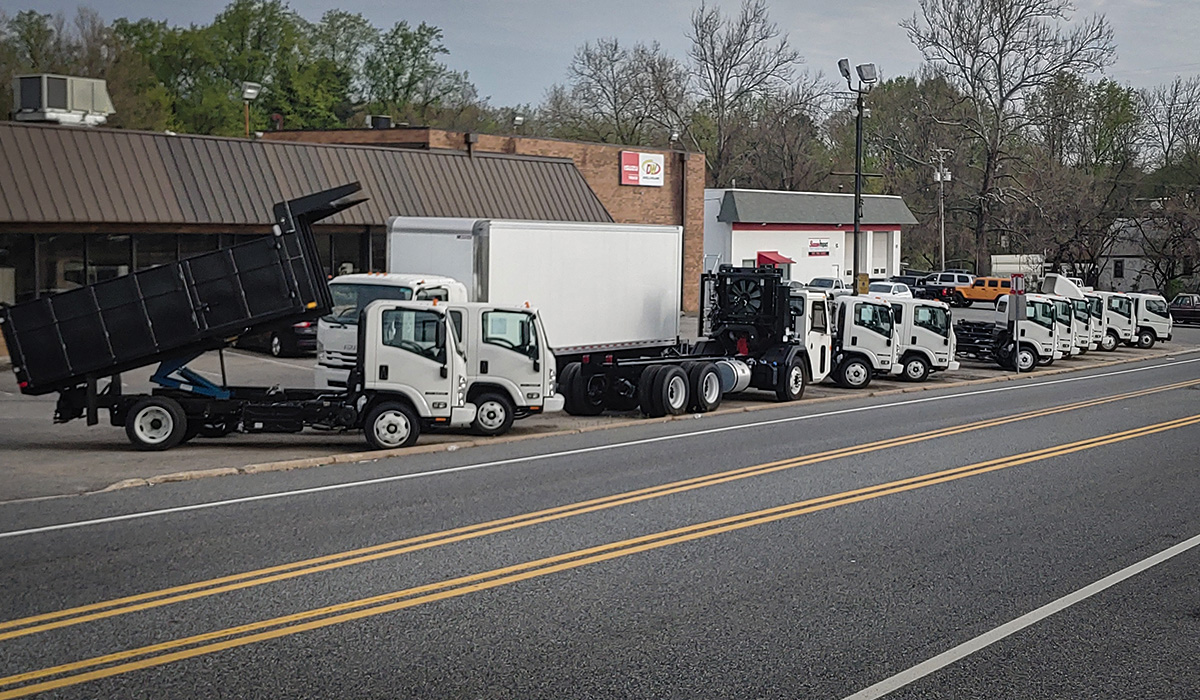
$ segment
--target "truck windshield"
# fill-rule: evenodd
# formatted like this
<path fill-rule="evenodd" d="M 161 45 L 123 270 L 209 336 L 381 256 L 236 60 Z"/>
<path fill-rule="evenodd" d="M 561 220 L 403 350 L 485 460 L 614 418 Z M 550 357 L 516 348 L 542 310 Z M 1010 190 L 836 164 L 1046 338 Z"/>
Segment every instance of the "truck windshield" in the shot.
<path fill-rule="evenodd" d="M 344 324 L 357 324 L 362 309 L 373 301 L 380 299 L 397 300 L 411 300 L 413 293 L 411 287 L 348 283 L 336 283 L 329 285 L 333 300 L 333 310 L 325 319 Z"/>
<path fill-rule="evenodd" d="M 1108 309 L 1126 318 L 1131 318 L 1131 300 L 1127 297 L 1112 296 L 1108 298 Z"/>
<path fill-rule="evenodd" d="M 1090 297 L 1087 299 L 1089 311 L 1092 317 L 1099 319 L 1103 319 L 1103 299 L 1096 297 Z"/>
<path fill-rule="evenodd" d="M 1089 319 L 1089 302 L 1085 299 L 1074 299 L 1072 302 L 1075 318 L 1080 321 L 1087 322 Z"/>
<path fill-rule="evenodd" d="M 538 342 L 535 318 L 532 314 L 522 312 L 490 311 L 482 315 L 483 326 L 482 338 L 483 342 L 511 350 L 534 359 L 538 356 Z"/>
<path fill-rule="evenodd" d="M 1055 315 L 1053 306 L 1049 302 L 1039 301 L 1028 301 L 1026 311 L 1027 319 L 1046 328 L 1052 328 L 1055 320 Z"/>
<path fill-rule="evenodd" d="M 887 338 L 891 338 L 893 325 L 890 307 L 872 304 L 860 303 L 855 305 L 854 318 L 854 325 L 873 331 Z"/>
<path fill-rule="evenodd" d="M 914 325 L 931 331 L 943 337 L 948 337 L 950 329 L 949 315 L 946 309 L 928 306 L 919 306 L 914 310 L 913 321 Z"/>

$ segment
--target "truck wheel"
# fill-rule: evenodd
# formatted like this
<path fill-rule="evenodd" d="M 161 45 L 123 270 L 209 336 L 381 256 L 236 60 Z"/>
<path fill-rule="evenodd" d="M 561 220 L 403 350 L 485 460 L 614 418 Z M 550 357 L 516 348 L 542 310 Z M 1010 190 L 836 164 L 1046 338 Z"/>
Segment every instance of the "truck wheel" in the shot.
<path fill-rule="evenodd" d="M 799 357 L 794 357 L 783 369 L 779 375 L 775 390 L 777 400 L 782 402 L 799 400 L 803 395 L 807 383 L 807 379 L 802 362 Z"/>
<path fill-rule="evenodd" d="M 1020 372 L 1028 372 L 1033 370 L 1038 364 L 1038 358 L 1036 353 L 1031 349 L 1027 347 L 1022 347 L 1017 351 L 1016 364 L 1016 369 Z"/>
<path fill-rule="evenodd" d="M 1100 349 L 1106 352 L 1111 352 L 1115 350 L 1119 344 L 1119 338 L 1115 332 L 1107 331 L 1099 343 L 1099 349 Z"/>
<path fill-rule="evenodd" d="M 722 396 L 720 378 L 713 363 L 699 363 L 694 363 L 688 373 L 690 394 L 691 398 L 689 410 L 698 413 L 705 413 L 716 409 L 721 404 Z"/>
<path fill-rule="evenodd" d="M 651 365 L 643 370 L 637 382 L 637 389 L 638 401 L 641 412 L 646 416 L 657 417 L 664 415 L 661 405 L 655 408 L 655 393 L 654 389 L 657 385 L 655 380 L 658 373 L 666 369 L 665 365 Z"/>
<path fill-rule="evenodd" d="M 574 375 L 580 371 L 581 364 L 577 362 L 567 363 L 559 377 L 557 390 L 564 396 L 564 410 L 571 415 L 576 415 L 575 406 L 575 397 L 573 393 L 573 383 Z"/>
<path fill-rule="evenodd" d="M 1150 349 L 1154 347 L 1157 339 L 1155 333 L 1149 329 L 1142 329 L 1137 336 L 1137 347 L 1143 349 Z"/>
<path fill-rule="evenodd" d="M 574 398 L 572 403 L 573 411 L 568 410 L 571 415 L 584 416 L 595 416 L 602 413 L 605 407 L 606 381 L 603 375 L 585 376 L 580 369 L 571 374 L 569 389 Z"/>
<path fill-rule="evenodd" d="M 272 333 L 270 338 L 269 345 L 270 354 L 275 357 L 282 357 L 284 354 L 284 349 L 282 340 L 277 333 Z"/>
<path fill-rule="evenodd" d="M 869 385 L 872 378 L 872 370 L 866 361 L 859 357 L 850 357 L 842 362 L 837 369 L 837 382 L 845 388 L 862 389 Z"/>
<path fill-rule="evenodd" d="M 917 355 L 911 355 L 904 361 L 903 370 L 903 376 L 905 380 L 912 382 L 922 382 L 926 380 L 930 373 L 930 364 L 923 356 Z"/>
<path fill-rule="evenodd" d="M 678 366 L 666 366 L 655 376 L 654 387 L 654 403 L 662 408 L 657 415 L 681 415 L 686 412 L 689 404 L 688 375 Z"/>
<path fill-rule="evenodd" d="M 472 401 L 477 407 L 477 415 L 471 426 L 474 433 L 479 435 L 490 436 L 503 435 L 510 430 L 514 420 L 515 409 L 508 397 L 498 393 L 489 392 L 481 394 Z"/>
<path fill-rule="evenodd" d="M 138 450 L 157 451 L 166 450 L 178 445 L 183 441 L 188 430 L 186 415 L 178 402 L 168 397 L 153 396 L 145 398 L 137 402 L 126 416 L 125 428 L 128 439 Z"/>
<path fill-rule="evenodd" d="M 421 430 L 419 418 L 414 410 L 406 404 L 398 402 L 385 402 L 376 406 L 368 413 L 363 427 L 366 440 L 374 449 L 392 449 L 410 446 L 416 442 Z"/>

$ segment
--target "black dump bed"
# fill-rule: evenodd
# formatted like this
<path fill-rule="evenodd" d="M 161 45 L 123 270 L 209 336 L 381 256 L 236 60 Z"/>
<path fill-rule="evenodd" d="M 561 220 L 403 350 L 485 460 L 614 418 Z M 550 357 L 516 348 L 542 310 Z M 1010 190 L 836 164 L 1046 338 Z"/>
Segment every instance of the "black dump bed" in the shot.
<path fill-rule="evenodd" d="M 0 309 L 0 322 L 22 393 L 37 395 L 79 386 L 90 376 L 106 376 L 224 346 L 229 339 L 259 327 L 316 318 L 331 311 L 332 301 L 310 224 L 363 201 L 344 199 L 361 188 L 355 183 L 274 205 L 276 233 L 246 243 Z"/>

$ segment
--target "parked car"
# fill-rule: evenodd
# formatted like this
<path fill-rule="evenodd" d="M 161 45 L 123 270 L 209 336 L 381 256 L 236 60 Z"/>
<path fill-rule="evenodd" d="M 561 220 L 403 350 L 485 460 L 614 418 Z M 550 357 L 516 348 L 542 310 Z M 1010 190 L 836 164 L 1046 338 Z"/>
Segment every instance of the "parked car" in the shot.
<path fill-rule="evenodd" d="M 1200 294 L 1194 294 L 1187 293 L 1176 295 L 1169 305 L 1170 314 L 1175 323 L 1184 324 L 1184 323 L 1193 324 L 1200 323 Z"/>
<path fill-rule="evenodd" d="M 806 285 L 809 290 L 823 291 L 831 298 L 844 295 L 849 295 L 853 293 L 853 287 L 842 280 L 838 278 L 824 277 L 815 277 Z"/>
<path fill-rule="evenodd" d="M 919 288 L 919 296 L 943 301 L 953 306 L 960 306 L 965 305 L 956 297 L 955 292 L 958 287 L 972 285 L 975 276 L 964 272 L 951 272 L 943 271 L 931 275 L 924 280 Z"/>
<path fill-rule="evenodd" d="M 314 321 L 302 321 L 266 332 L 238 337 L 234 347 L 268 352 L 277 357 L 295 356 L 316 353 L 318 323 Z"/>
<path fill-rule="evenodd" d="M 877 294 L 903 298 L 914 298 L 911 290 L 907 284 L 896 282 L 871 282 L 867 291 L 871 294 Z"/>
<path fill-rule="evenodd" d="M 957 286 L 953 292 L 954 300 L 958 306 L 966 307 L 975 302 L 981 302 L 995 305 L 1000 296 L 1009 294 L 1011 290 L 1011 278 L 1005 277 L 977 277 L 969 286 Z"/>
<path fill-rule="evenodd" d="M 886 281 L 891 282 L 899 283 L 907 285 L 910 289 L 918 286 L 925 278 L 929 276 L 927 272 L 924 274 L 907 274 L 889 277 Z"/>

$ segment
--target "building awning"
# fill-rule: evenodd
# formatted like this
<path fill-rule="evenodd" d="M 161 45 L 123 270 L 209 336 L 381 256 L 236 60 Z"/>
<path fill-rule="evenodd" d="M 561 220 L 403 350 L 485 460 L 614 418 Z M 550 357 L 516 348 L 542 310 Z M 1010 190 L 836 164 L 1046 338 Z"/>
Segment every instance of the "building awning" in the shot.
<path fill-rule="evenodd" d="M 782 255 L 777 251 L 758 251 L 756 257 L 757 266 L 770 265 L 780 265 L 795 264 L 794 260 Z"/>

